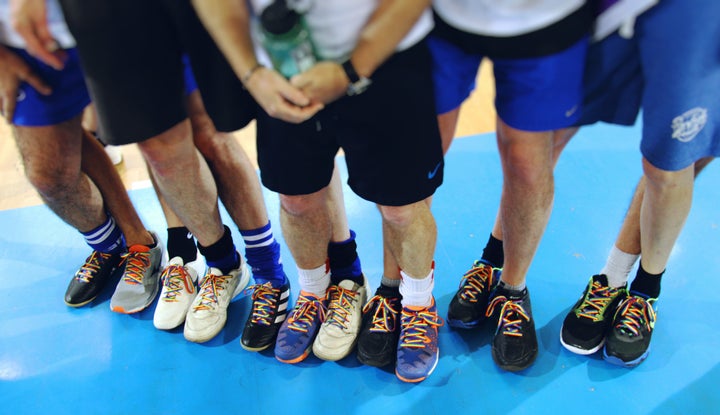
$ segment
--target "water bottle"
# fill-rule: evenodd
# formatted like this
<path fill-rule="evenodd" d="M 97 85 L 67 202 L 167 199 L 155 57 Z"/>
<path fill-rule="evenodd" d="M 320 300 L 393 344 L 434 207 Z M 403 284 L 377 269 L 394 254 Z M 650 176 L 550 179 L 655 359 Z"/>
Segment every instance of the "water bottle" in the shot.
<path fill-rule="evenodd" d="M 261 42 L 270 57 L 275 69 L 283 75 L 289 78 L 310 68 L 317 62 L 317 54 L 308 29 L 302 16 L 296 11 L 287 6 L 286 0 L 276 0 L 262 11 L 260 18 L 260 26 L 262 34 Z"/>

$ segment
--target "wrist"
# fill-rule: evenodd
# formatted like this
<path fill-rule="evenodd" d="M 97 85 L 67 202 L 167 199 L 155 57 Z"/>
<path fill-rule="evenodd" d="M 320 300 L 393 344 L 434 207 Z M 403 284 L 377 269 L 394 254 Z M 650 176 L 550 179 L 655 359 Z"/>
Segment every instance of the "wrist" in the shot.
<path fill-rule="evenodd" d="M 247 85 L 247 84 L 256 72 L 265 67 L 261 63 L 257 62 L 255 64 L 246 71 L 245 72 L 241 79 L 241 81 L 243 85 Z"/>
<path fill-rule="evenodd" d="M 372 84 L 372 80 L 366 77 L 359 75 L 356 70 L 350 58 L 341 64 L 343 70 L 349 82 L 346 94 L 350 96 L 359 94 L 363 92 Z"/>

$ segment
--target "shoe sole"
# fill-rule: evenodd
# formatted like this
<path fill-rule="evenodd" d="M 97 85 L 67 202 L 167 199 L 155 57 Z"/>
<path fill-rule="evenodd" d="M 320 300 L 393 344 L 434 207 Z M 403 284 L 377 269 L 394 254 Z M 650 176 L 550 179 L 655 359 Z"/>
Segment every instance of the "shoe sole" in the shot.
<path fill-rule="evenodd" d="M 633 368 L 637 366 L 643 362 L 648 357 L 650 349 L 646 350 L 645 353 L 636 359 L 631 361 L 625 361 L 618 357 L 606 354 L 608 353 L 606 347 L 603 351 L 603 359 L 607 362 L 614 365 L 629 368 Z"/>
<path fill-rule="evenodd" d="M 527 362 L 521 365 L 513 364 L 504 364 L 500 362 L 494 350 L 493 349 L 491 353 L 493 359 L 497 366 L 506 371 L 513 372 L 519 372 L 524 370 L 528 368 L 533 364 L 537 357 L 538 351 L 537 353 L 537 349 L 531 359 Z"/>
<path fill-rule="evenodd" d="M 564 341 L 562 334 L 562 328 L 561 330 L 560 337 L 560 341 L 563 347 L 567 350 L 575 354 L 582 355 L 590 355 L 595 353 L 601 349 L 605 343 L 605 338 L 602 339 L 600 343 L 596 346 L 592 348 L 588 349 L 582 348 L 579 346 L 572 345 Z"/>
<path fill-rule="evenodd" d="M 270 343 L 266 345 L 258 347 L 253 347 L 247 346 L 241 342 L 241 347 L 245 350 L 251 352 L 259 352 L 267 349 L 274 343 Z"/>
<path fill-rule="evenodd" d="M 390 359 L 384 360 L 377 360 L 373 358 L 368 356 L 364 356 L 359 350 L 356 356 L 358 361 L 362 364 L 368 366 L 380 368 L 386 367 L 392 364 L 396 360 L 396 356 L 391 357 Z"/>
<path fill-rule="evenodd" d="M 63 302 L 67 305 L 67 306 L 75 308 L 79 308 L 84 306 L 88 304 L 98 297 L 96 296 L 93 297 L 83 302 L 79 303 L 70 303 L 66 301 Z"/>
<path fill-rule="evenodd" d="M 283 359 L 276 355 L 275 356 L 278 361 L 289 364 L 295 364 L 300 362 L 304 360 L 309 356 L 311 349 L 311 347 L 308 347 L 301 355 L 295 358 L 291 359 Z"/>
<path fill-rule="evenodd" d="M 460 320 L 455 320 L 448 318 L 446 320 L 449 326 L 454 328 L 467 329 L 472 329 L 477 327 L 485 320 L 480 320 L 468 322 L 467 323 Z"/>

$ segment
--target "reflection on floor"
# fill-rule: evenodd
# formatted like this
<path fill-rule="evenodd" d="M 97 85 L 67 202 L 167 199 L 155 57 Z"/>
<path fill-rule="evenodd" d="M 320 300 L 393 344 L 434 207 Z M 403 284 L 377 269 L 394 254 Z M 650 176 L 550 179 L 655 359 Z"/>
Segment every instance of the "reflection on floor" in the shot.
<path fill-rule="evenodd" d="M 203 346 L 186 342 L 180 330 L 161 332 L 152 327 L 153 308 L 133 316 L 119 315 L 108 310 L 110 290 L 85 309 L 69 309 L 61 301 L 69 278 L 89 251 L 79 235 L 41 206 L 0 212 L 0 268 L 6 270 L 0 290 L 0 392 L 4 414 L 67 413 L 138 414 L 219 413 L 406 413 L 572 413 L 618 411 L 633 413 L 708 413 L 720 411 L 720 398 L 715 390 L 720 381 L 720 326 L 714 318 L 720 314 L 720 300 L 716 292 L 720 242 L 719 169 L 712 164 L 698 179 L 693 209 L 670 260 L 664 282 L 650 358 L 634 370 L 610 366 L 597 356 L 575 356 L 561 347 L 558 338 L 563 316 L 581 293 L 590 275 L 601 269 L 641 171 L 638 144 L 639 128 L 592 127 L 581 130 L 557 165 L 555 207 L 548 228 L 528 275 L 541 351 L 535 365 L 521 373 L 503 373 L 491 361 L 488 330 L 461 332 L 441 327 L 441 359 L 434 374 L 418 386 L 399 382 L 392 371 L 361 366 L 353 355 L 335 364 L 312 357 L 295 366 L 279 363 L 270 353 L 252 354 L 240 348 L 239 338 L 248 310 L 248 298 L 236 300 L 230 307 L 228 325 L 219 336 Z M 461 276 L 479 255 L 495 216 L 501 185 L 499 160 L 491 134 L 457 140 L 446 159 L 445 183 L 435 197 L 433 209 L 438 225 L 435 295 L 443 316 Z M 345 191 L 351 225 L 357 231 L 362 263 L 374 291 L 382 270 L 380 223 L 376 208 Z M 164 232 L 165 225 L 151 188 L 130 193 L 148 227 Z M 273 223 L 279 224 L 277 195 L 266 193 Z M 293 282 L 297 279 L 293 262 L 283 244 L 286 268 Z"/>

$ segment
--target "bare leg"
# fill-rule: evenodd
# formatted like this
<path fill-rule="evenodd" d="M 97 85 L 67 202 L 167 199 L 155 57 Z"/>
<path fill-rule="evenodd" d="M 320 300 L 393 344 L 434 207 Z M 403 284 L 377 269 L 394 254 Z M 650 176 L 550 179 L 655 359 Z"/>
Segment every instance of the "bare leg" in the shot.
<path fill-rule="evenodd" d="M 139 244 L 144 245 L 153 245 L 154 239 L 146 229 L 129 197 L 122 181 L 114 166 L 100 143 L 86 131 L 83 131 L 82 152 L 82 169 L 90 178 L 101 192 L 105 206 L 110 212 L 123 233 L 128 246 Z"/>
<path fill-rule="evenodd" d="M 423 278 L 430 274 L 435 248 L 437 233 L 435 222 L 428 205 L 424 200 L 413 204 L 399 207 L 379 206 L 383 219 L 384 241 L 387 245 L 392 257 L 396 259 L 399 266 L 407 275 L 417 278 Z"/>
<path fill-rule="evenodd" d="M 330 215 L 330 220 L 332 224 L 332 231 L 331 242 L 340 242 L 348 240 L 351 236 L 350 229 L 347 217 L 343 195 L 342 184 L 340 174 L 336 162 L 331 181 L 328 187 L 327 196 L 328 211 Z"/>
<path fill-rule="evenodd" d="M 692 200 L 695 168 L 691 166 L 682 170 L 671 172 L 657 169 L 643 158 L 643 168 L 646 181 L 645 191 L 640 212 L 641 244 L 643 248 L 641 259 L 642 267 L 650 274 L 660 274 L 665 270 L 670 253 L 689 213 Z"/>
<path fill-rule="evenodd" d="M 219 240 L 225 232 L 221 222 L 217 202 L 217 191 L 210 170 L 193 143 L 190 124 L 187 119 L 161 134 L 137 144 L 151 168 L 161 193 L 182 221 L 195 236 L 201 245 L 210 246 Z"/>
<path fill-rule="evenodd" d="M 298 268 L 305 269 L 315 269 L 322 266 L 327 261 L 327 249 L 332 233 L 332 228 L 327 200 L 327 187 L 309 195 L 293 196 L 280 195 L 281 205 L 280 219 L 284 237 Z"/>
<path fill-rule="evenodd" d="M 82 147 L 82 132 L 79 116 L 67 121 L 52 126 L 36 127 L 27 127 L 13 126 L 14 137 L 24 164 L 26 176 L 45 203 L 57 216 L 81 232 L 87 232 L 102 224 L 106 219 L 101 192 L 81 169 Z"/>
<path fill-rule="evenodd" d="M 217 132 L 211 120 L 206 112 L 198 91 L 195 91 L 187 97 L 187 104 L 193 131 L 194 143 L 207 162 L 217 185 L 218 194 L 226 209 L 239 229 L 246 230 L 256 229 L 266 225 L 269 221 L 260 183 L 255 170 L 247 154 L 232 134 Z"/>
<path fill-rule="evenodd" d="M 521 131 L 513 128 L 498 119 L 498 145 L 502 162 L 504 182 L 500 209 L 504 242 L 505 262 L 502 280 L 509 285 L 520 285 L 525 282 L 526 275 L 548 222 L 552 207 L 554 192 L 553 163 L 553 132 L 542 133 Z"/>

